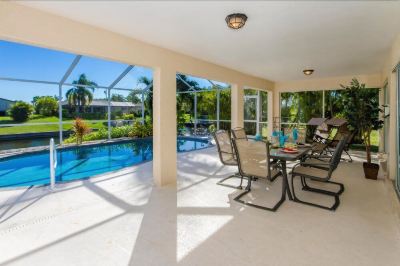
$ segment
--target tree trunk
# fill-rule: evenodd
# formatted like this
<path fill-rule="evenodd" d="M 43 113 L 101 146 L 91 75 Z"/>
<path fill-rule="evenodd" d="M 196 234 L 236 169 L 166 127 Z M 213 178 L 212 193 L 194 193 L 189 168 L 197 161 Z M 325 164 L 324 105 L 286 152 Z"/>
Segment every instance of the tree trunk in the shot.
<path fill-rule="evenodd" d="M 364 136 L 364 140 L 366 148 L 367 158 L 367 162 L 370 163 L 371 163 L 372 159 L 371 161 L 371 149 L 370 136 L 371 132 L 369 131 L 367 131 Z"/>

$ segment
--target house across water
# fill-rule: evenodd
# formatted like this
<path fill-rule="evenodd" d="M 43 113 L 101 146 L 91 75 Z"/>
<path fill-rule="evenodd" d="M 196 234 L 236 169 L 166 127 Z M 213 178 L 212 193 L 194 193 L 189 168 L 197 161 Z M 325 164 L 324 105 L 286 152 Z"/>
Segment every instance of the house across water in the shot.
<path fill-rule="evenodd" d="M 7 111 L 15 102 L 15 101 L 10 100 L 2 98 L 0 98 L 0 116 L 2 116 L 6 115 Z"/>
<path fill-rule="evenodd" d="M 110 101 L 111 112 L 114 113 L 118 112 L 122 114 L 135 113 L 140 112 L 141 110 L 141 104 L 137 104 L 130 102 L 129 102 Z M 84 107 L 84 112 L 87 113 L 107 113 L 108 104 L 108 100 L 97 99 L 93 99 L 92 102 Z M 67 108 L 69 110 L 74 110 L 72 109 L 76 107 L 71 107 L 67 101 L 62 101 L 62 104 L 63 108 Z"/>

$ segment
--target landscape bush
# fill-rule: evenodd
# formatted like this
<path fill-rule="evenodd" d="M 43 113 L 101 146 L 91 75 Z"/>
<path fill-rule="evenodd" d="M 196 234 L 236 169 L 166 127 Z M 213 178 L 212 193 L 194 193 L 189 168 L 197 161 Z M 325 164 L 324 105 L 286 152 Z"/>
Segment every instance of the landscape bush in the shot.
<path fill-rule="evenodd" d="M 58 104 L 57 100 L 53 97 L 49 96 L 43 96 L 41 97 L 40 97 L 36 100 L 34 106 L 36 115 L 37 114 L 39 114 L 45 116 L 52 116 L 57 114 L 58 110 Z"/>
<path fill-rule="evenodd" d="M 32 114 L 34 110 L 32 105 L 28 103 L 21 101 L 17 101 L 9 110 L 9 114 L 15 122 L 23 122 L 27 121 Z"/>
<path fill-rule="evenodd" d="M 138 119 L 133 125 L 129 125 L 116 127 L 111 128 L 111 138 L 119 138 L 126 137 L 137 138 L 141 138 L 145 137 L 152 136 L 153 131 L 151 119 L 147 118 L 143 124 Z M 100 140 L 108 138 L 108 131 L 106 128 L 102 128 L 102 129 L 85 134 L 82 139 L 83 142 L 88 141 Z M 68 138 L 63 142 L 67 143 L 73 143 L 77 142 L 77 136 L 75 132 Z"/>

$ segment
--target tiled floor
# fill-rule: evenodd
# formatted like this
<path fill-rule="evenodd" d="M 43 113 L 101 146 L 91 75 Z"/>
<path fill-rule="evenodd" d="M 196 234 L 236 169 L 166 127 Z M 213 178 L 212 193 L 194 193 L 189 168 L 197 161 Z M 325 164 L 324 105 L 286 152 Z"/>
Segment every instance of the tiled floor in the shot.
<path fill-rule="evenodd" d="M 153 187 L 151 179 L 151 162 L 146 164 L 88 180 L 59 185 L 56 192 L 50 194 L 45 187 L 26 190 L 0 191 L 0 265 L 206 265 L 400 265 L 400 232 L 398 203 L 388 182 L 382 180 L 374 181 L 364 179 L 360 162 L 342 163 L 334 175 L 335 179 L 345 183 L 346 189 L 341 198 L 341 205 L 335 213 L 286 201 L 276 213 L 268 212 L 241 205 L 231 200 L 238 193 L 235 189 L 214 185 L 217 181 L 236 169 L 221 166 L 214 148 L 179 155 L 179 175 L 177 188 L 173 187 L 159 188 Z M 262 204 L 278 200 L 281 181 L 277 180 L 273 185 L 259 181 L 248 198 Z M 322 196 L 309 196 L 299 192 L 301 196 L 328 203 Z"/>

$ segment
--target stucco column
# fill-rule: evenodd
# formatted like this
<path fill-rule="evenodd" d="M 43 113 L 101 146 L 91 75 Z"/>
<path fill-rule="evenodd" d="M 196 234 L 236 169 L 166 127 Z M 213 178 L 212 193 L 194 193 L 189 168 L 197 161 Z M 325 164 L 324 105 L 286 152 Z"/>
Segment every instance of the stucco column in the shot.
<path fill-rule="evenodd" d="M 232 84 L 231 87 L 231 128 L 240 127 L 244 127 L 244 90 L 242 85 L 234 84 Z"/>
<path fill-rule="evenodd" d="M 154 72 L 153 93 L 153 174 L 156 185 L 161 186 L 168 184 L 176 184 L 177 172 L 177 140 L 176 117 L 176 72 L 165 67 L 163 68 L 156 68 Z"/>

